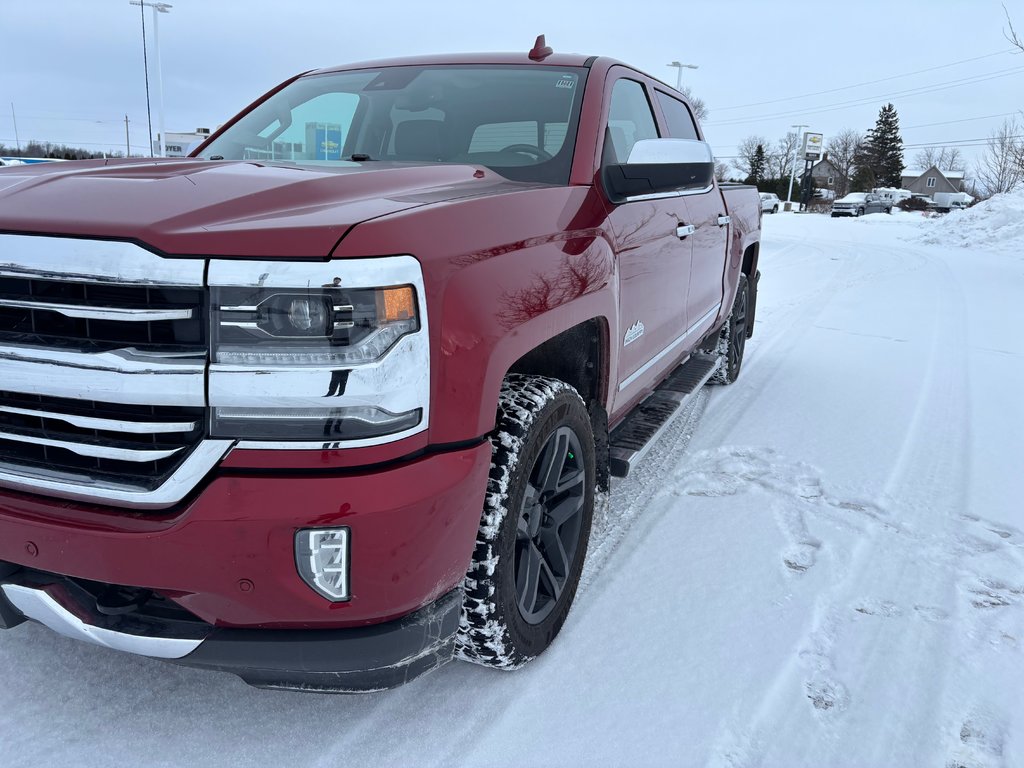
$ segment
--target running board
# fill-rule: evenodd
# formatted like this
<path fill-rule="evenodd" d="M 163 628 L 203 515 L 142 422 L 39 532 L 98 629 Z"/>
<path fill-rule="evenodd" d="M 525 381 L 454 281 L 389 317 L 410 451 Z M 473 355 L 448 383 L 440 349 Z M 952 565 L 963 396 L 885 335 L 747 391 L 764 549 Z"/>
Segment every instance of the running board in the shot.
<path fill-rule="evenodd" d="M 632 466 L 639 464 L 657 439 L 671 423 L 681 410 L 681 406 L 694 393 L 699 390 L 718 369 L 720 364 L 719 358 L 704 355 L 694 354 L 672 372 L 651 395 L 633 410 L 620 425 L 611 432 L 609 439 L 610 474 L 615 477 L 627 477 Z"/>

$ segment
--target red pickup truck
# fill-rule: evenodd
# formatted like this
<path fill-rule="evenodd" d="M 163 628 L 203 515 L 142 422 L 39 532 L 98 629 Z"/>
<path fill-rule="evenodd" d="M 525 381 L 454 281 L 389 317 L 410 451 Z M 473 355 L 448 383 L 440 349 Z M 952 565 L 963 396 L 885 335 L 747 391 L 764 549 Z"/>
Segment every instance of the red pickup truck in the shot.
<path fill-rule="evenodd" d="M 371 62 L 307 72 L 270 91 L 184 159 L 106 160 L 17 167 L 0 171 L 0 628 L 33 620 L 64 634 L 108 647 L 238 675 L 255 686 L 332 691 L 371 690 L 398 685 L 457 657 L 501 668 L 516 668 L 546 649 L 567 619 L 587 549 L 595 496 L 629 471 L 685 399 L 706 381 L 733 382 L 754 323 L 761 212 L 756 189 L 716 184 L 712 155 L 684 97 L 663 83 L 609 58 L 554 54 L 540 42 L 529 54 L 462 55 Z"/>

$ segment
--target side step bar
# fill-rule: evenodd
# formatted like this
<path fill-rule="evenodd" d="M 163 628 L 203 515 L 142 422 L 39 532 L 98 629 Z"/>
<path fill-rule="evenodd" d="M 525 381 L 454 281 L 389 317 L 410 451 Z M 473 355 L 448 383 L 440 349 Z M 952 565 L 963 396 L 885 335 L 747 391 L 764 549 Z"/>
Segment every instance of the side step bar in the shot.
<path fill-rule="evenodd" d="M 676 368 L 651 395 L 632 411 L 621 424 L 612 431 L 609 437 L 610 474 L 615 477 L 626 477 L 632 467 L 640 462 L 657 439 L 679 413 L 680 407 L 694 392 L 698 391 L 719 368 L 720 361 L 718 357 L 694 354 Z"/>

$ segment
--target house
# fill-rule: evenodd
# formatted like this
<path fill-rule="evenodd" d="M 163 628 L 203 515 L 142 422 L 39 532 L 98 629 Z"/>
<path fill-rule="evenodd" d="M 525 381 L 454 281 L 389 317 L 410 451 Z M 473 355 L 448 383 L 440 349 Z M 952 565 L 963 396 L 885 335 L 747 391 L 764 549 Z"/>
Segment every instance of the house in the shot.
<path fill-rule="evenodd" d="M 965 170 L 953 170 L 941 171 L 934 165 L 927 169 L 905 169 L 901 176 L 901 187 L 914 193 L 926 195 L 933 198 L 936 192 L 948 192 L 952 193 L 966 191 L 965 178 Z"/>
<path fill-rule="evenodd" d="M 811 174 L 815 188 L 819 190 L 828 190 L 832 193 L 826 197 L 841 197 L 847 193 L 849 185 L 849 180 L 845 178 L 828 157 L 827 151 L 821 160 L 813 165 L 811 169 Z"/>

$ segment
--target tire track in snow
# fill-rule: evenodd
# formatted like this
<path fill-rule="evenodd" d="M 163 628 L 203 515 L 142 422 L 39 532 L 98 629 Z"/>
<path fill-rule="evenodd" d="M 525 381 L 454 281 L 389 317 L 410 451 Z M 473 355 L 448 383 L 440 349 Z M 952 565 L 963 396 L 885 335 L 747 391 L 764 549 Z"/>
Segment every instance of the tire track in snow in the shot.
<path fill-rule="evenodd" d="M 968 414 L 964 411 L 969 385 L 965 368 L 949 371 L 948 349 L 966 349 L 964 303 L 944 264 L 919 251 L 900 248 L 884 254 L 898 263 L 910 263 L 929 280 L 934 296 L 929 315 L 920 319 L 933 328 L 927 363 L 920 382 L 916 408 L 886 487 L 883 507 L 872 510 L 872 523 L 855 542 L 847 574 L 819 597 L 813 618 L 792 660 L 779 673 L 750 722 L 726 731 L 712 765 L 757 765 L 765 755 L 753 746 L 772 742 L 766 728 L 785 724 L 796 731 L 808 720 L 797 712 L 785 710 L 791 700 L 779 692 L 794 689 L 799 678 L 818 722 L 825 726 L 843 714 L 860 691 L 873 684 L 872 697 L 880 701 L 900 700 L 899 690 L 878 691 L 884 680 L 868 681 L 870 665 L 863 663 L 885 653 L 899 659 L 888 666 L 914 670 L 913 680 L 933 680 L 935 695 L 916 698 L 936 702 L 946 688 L 948 675 L 942 653 L 921 657 L 915 638 L 922 630 L 908 632 L 894 629 L 848 635 L 853 621 L 920 620 L 931 626 L 938 645 L 947 649 L 951 642 L 945 611 L 931 603 L 937 598 L 947 604 L 952 583 L 922 591 L 922 569 L 957 556 L 967 538 L 944 534 L 925 537 L 916 534 L 914 522 L 941 509 L 949 528 L 964 502 L 968 476 Z M 942 718 L 933 703 L 925 703 L 918 712 L 906 714 L 912 730 L 927 729 L 939 741 Z M 800 520 L 789 510 L 779 522 L 793 543 L 807 553 L 806 512 Z M 1005 583 L 992 581 L 989 592 L 976 589 L 974 594 L 1001 606 L 1006 599 Z M 825 301 L 790 314 L 787 325 L 806 325 L 809 316 L 819 314 Z M 797 346 L 798 339 L 789 339 L 775 355 L 780 366 Z M 846 682 L 836 675 L 838 653 L 842 655 L 843 667 L 854 673 Z M 924 474 L 930 490 L 921 499 L 913 498 Z M 995 537 L 1010 539 L 1016 534 L 995 525 Z M 846 286 L 858 285 L 873 278 L 864 272 Z M 888 593 L 911 604 L 905 609 L 883 595 Z M 761 392 L 778 369 L 758 383 Z M 738 410 L 748 403 L 731 402 L 728 407 Z M 874 525 L 887 517 L 901 521 Z M 892 759 L 892 754 L 876 756 L 883 761 Z M 936 420 L 942 424 L 940 434 L 935 433 Z M 919 269 L 923 261 L 935 269 Z M 828 283 L 835 286 L 842 272 Z M 924 555 L 921 568 L 914 562 Z"/>

